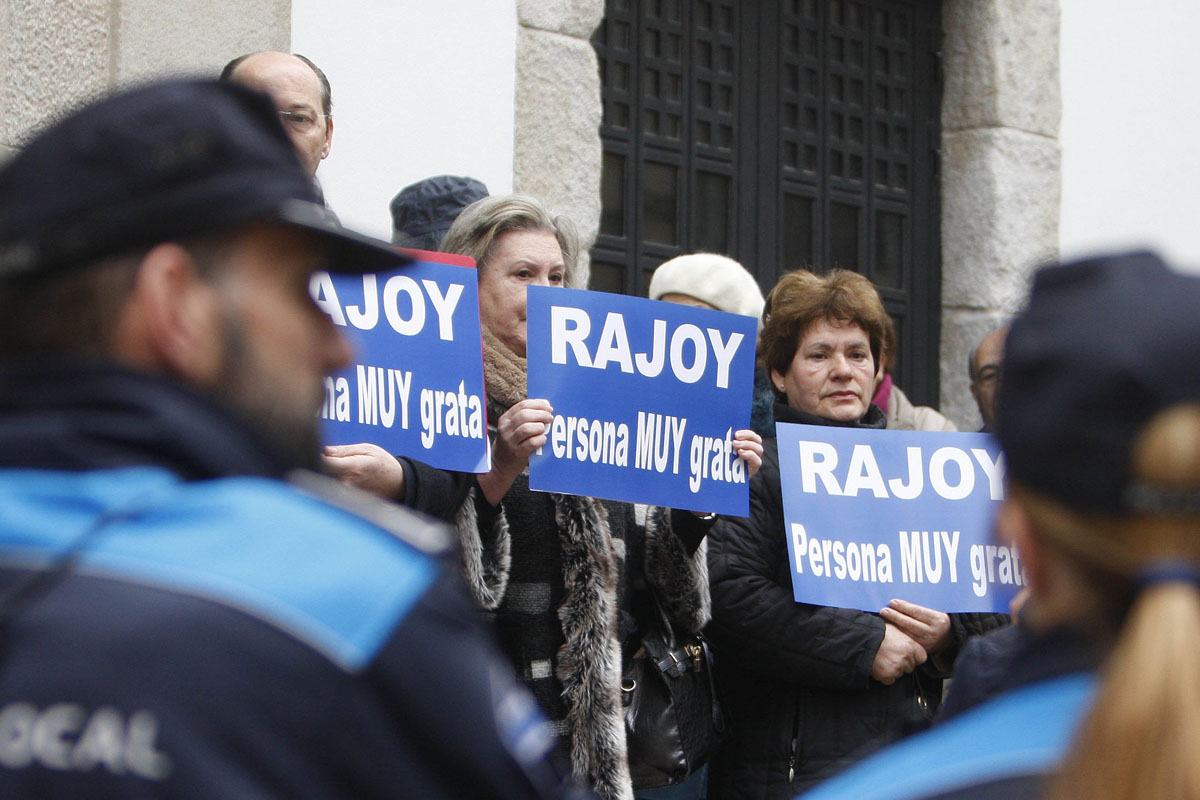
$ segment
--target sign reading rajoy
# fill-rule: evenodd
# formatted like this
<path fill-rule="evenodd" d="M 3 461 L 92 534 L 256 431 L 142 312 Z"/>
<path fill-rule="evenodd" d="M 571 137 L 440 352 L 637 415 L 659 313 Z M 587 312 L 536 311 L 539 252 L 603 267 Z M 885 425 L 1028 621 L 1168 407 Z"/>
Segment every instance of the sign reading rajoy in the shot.
<path fill-rule="evenodd" d="M 730 446 L 735 432 L 749 426 L 752 395 L 756 320 L 750 317 L 607 293 L 534 286 L 528 289 L 528 396 L 548 399 L 555 410 L 546 445 L 530 459 L 530 484 L 533 489 L 586 495 L 686 509 L 744 515 L 748 506 L 747 471 Z"/>
<path fill-rule="evenodd" d="M 946 612 L 1007 612 L 1009 602 L 1025 581 L 1018 552 L 993 540 L 993 518 L 1003 496 L 1004 461 L 996 440 L 987 434 L 869 430 L 778 423 L 777 428 L 786 534 L 795 598 L 798 602 L 878 611 L 894 597 Z"/>
<path fill-rule="evenodd" d="M 479 313 L 477 273 L 470 258 L 422 251 L 407 251 L 419 261 L 387 273 L 354 275 L 316 272 L 311 279 L 310 292 L 319 306 L 343 329 L 355 349 L 355 364 L 325 380 L 326 396 L 321 412 L 323 437 L 330 444 L 373 442 L 393 454 L 412 456 L 439 468 L 482 473 L 489 469 Z"/>

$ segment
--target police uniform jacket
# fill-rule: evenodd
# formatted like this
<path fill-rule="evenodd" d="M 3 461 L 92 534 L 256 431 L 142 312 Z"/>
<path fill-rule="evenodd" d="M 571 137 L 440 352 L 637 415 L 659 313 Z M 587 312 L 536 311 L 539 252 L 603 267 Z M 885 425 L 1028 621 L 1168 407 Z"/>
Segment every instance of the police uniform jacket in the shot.
<path fill-rule="evenodd" d="M 838 797 L 861 800 L 1034 800 L 1046 796 L 1047 780 L 1065 756 L 1095 694 L 1095 673 L 1104 653 L 1090 637 L 1065 628 L 1039 634 L 1004 634 L 1008 647 L 988 653 L 977 645 L 962 655 L 954 683 L 983 666 L 995 680 L 991 695 L 939 722 L 926 732 L 909 738 L 865 760 L 803 795 L 803 800 L 831 800 Z M 995 639 L 1001 631 L 972 641 Z"/>
<path fill-rule="evenodd" d="M 440 528 L 286 463 L 233 415 L 167 381 L 97 365 L 7 366 L 0 369 L 0 797 L 34 800 L 129 798 L 289 798 L 530 798 L 560 796 L 561 786 L 544 758 L 549 740 L 533 699 L 515 682 L 441 554 L 447 540 Z"/>

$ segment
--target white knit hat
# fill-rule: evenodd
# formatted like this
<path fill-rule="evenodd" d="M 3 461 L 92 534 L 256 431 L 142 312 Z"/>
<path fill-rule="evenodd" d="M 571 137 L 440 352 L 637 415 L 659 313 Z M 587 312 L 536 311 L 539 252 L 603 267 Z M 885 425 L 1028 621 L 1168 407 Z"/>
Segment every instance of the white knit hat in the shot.
<path fill-rule="evenodd" d="M 718 310 L 760 318 L 764 304 L 764 297 L 754 277 L 738 262 L 725 256 L 707 253 L 695 253 L 676 257 L 661 264 L 653 274 L 649 289 L 649 298 L 655 300 L 672 293 L 684 294 L 705 302 Z"/>

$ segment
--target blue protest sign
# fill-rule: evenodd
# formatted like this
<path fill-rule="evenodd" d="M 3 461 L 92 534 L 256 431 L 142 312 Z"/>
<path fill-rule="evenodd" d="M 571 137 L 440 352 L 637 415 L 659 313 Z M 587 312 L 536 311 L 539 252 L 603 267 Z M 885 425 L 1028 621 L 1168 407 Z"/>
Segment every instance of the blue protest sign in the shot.
<path fill-rule="evenodd" d="M 321 412 L 323 438 L 328 444 L 373 443 L 394 454 L 410 456 L 440 468 L 471 472 L 487 472 L 488 462 L 477 275 L 471 259 L 412 250 L 419 261 L 387 273 L 356 275 L 315 272 L 309 287 L 314 300 L 339 325 L 355 349 L 355 363 L 326 379 L 326 397 Z"/>
<path fill-rule="evenodd" d="M 777 430 L 785 524 L 795 599 L 799 602 L 878 611 L 894 597 L 946 612 L 1008 612 L 1008 603 L 1025 582 L 1017 550 L 993 540 L 993 518 L 1003 496 L 1004 462 L 996 439 L 985 434 L 868 430 L 778 423 Z"/>
<path fill-rule="evenodd" d="M 614 294 L 534 286 L 528 289 L 527 314 L 528 397 L 549 399 L 555 413 L 547 445 L 530 459 L 530 484 L 533 489 L 593 496 L 693 510 L 745 515 L 748 507 L 748 483 L 743 463 L 730 448 L 733 433 L 749 426 L 752 397 L 756 320 L 749 317 Z"/>

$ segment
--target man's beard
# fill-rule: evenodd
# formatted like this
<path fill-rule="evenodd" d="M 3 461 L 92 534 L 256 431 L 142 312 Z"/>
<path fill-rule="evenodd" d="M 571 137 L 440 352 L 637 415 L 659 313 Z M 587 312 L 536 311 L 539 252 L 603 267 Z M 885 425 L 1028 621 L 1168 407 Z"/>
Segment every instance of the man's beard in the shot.
<path fill-rule="evenodd" d="M 322 470 L 316 406 L 309 412 L 298 405 L 297 400 L 280 387 L 271 385 L 268 371 L 259 369 L 241 319 L 227 309 L 222 332 L 224 359 L 212 394 L 252 427 L 289 465 L 314 470 Z"/>

